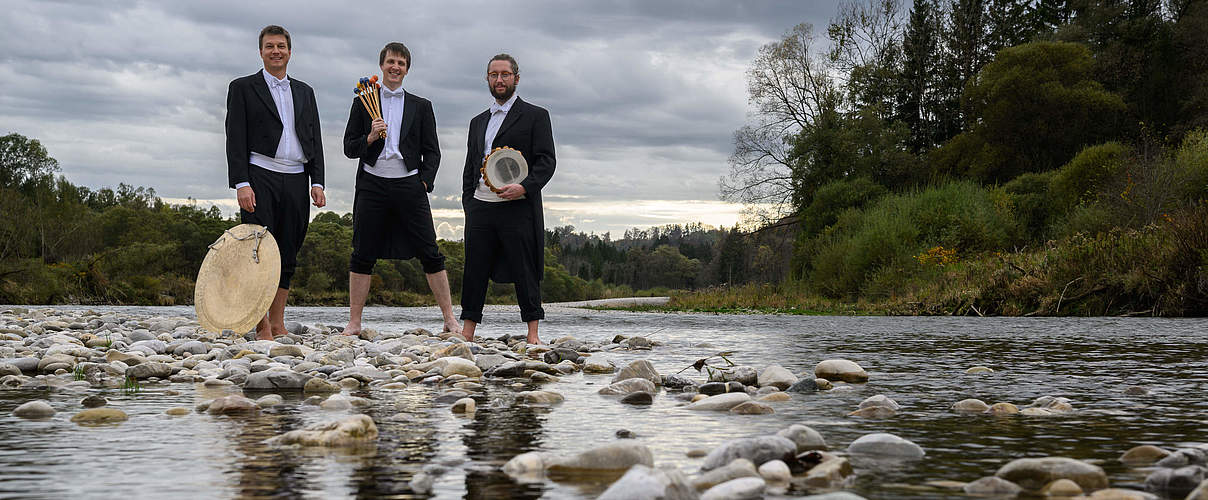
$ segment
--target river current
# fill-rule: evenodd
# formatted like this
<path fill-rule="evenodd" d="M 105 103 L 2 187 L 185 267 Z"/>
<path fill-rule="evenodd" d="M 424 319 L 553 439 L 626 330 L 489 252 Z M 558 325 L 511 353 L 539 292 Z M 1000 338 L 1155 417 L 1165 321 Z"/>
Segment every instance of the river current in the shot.
<path fill-rule="evenodd" d="M 13 407 L 31 399 L 46 399 L 57 408 L 78 408 L 82 392 L 0 390 L 0 498 L 247 498 L 270 497 L 335 498 L 593 498 L 609 486 L 607 482 L 515 482 L 499 470 L 502 464 L 519 453 L 538 451 L 571 454 L 617 441 L 617 430 L 626 429 L 653 452 L 656 466 L 671 464 L 690 474 L 698 470 L 702 459 L 687 457 L 689 449 L 709 449 L 729 439 L 773 433 L 797 422 L 820 431 L 832 450 L 842 450 L 857 437 L 874 432 L 890 432 L 919 444 L 927 451 L 923 459 L 891 462 L 853 460 L 857 478 L 849 490 L 870 499 L 963 498 L 962 491 L 928 483 L 977 480 L 1017 457 L 1063 456 L 1092 461 L 1105 469 L 1113 487 L 1140 489 L 1148 470 L 1123 467 L 1117 457 L 1133 446 L 1149 443 L 1169 450 L 1208 441 L 1208 319 L 855 317 L 636 313 L 549 307 L 541 328 L 544 341 L 566 336 L 604 342 L 618 335 L 648 337 L 662 344 L 649 351 L 604 351 L 592 355 L 620 366 L 646 358 L 664 375 L 678 373 L 705 381 L 691 366 L 695 360 L 731 350 L 730 361 L 760 369 L 774 362 L 801 376 L 824 359 L 843 358 L 855 361 L 869 373 L 870 381 L 812 394 L 795 394 L 791 402 L 773 403 L 774 415 L 752 415 L 683 411 L 673 393 L 659 392 L 652 406 L 632 407 L 596 393 L 612 376 L 573 374 L 540 388 L 564 394 L 566 402 L 546 409 L 511 404 L 514 389 L 489 382 L 472 419 L 453 415 L 447 405 L 431 402 L 438 388 L 415 384 L 402 391 L 356 390 L 351 393 L 374 401 L 364 412 L 373 417 L 381 434 L 376 449 L 358 454 L 276 449 L 263 444 L 264 439 L 342 414 L 302 405 L 300 395 L 285 395 L 287 402 L 252 417 L 218 417 L 201 413 L 172 418 L 163 411 L 227 394 L 192 384 L 146 384 L 139 393 L 100 392 L 131 418 L 113 426 L 81 427 L 68 421 L 73 411 L 62 411 L 47 421 L 27 421 L 12 416 Z M 1025 406 L 1039 396 L 1069 397 L 1075 411 L 1050 417 L 966 415 L 949 410 L 953 402 L 968 398 Z M 383 331 L 440 327 L 436 308 L 367 308 L 365 326 Z M 523 333 L 515 307 L 489 307 L 479 336 Z M 865 397 L 884 394 L 903 406 L 897 415 L 884 420 L 847 417 Z M 289 308 L 288 320 L 342 326 L 348 312 L 342 308 Z M 61 309 L 193 317 L 191 308 L 57 307 Z M 429 494 L 413 494 L 407 483 L 421 468 L 442 469 Z M 993 374 L 965 374 L 966 368 L 979 365 L 993 368 Z M 1131 385 L 1148 389 L 1146 396 L 1125 395 Z M 783 497 L 811 494 L 798 488 Z"/>

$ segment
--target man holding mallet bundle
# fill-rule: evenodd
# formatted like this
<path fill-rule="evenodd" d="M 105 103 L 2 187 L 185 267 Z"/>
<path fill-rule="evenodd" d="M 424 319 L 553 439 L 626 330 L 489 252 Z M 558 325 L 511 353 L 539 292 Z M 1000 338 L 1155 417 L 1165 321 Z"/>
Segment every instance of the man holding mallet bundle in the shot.
<path fill-rule="evenodd" d="M 280 26 L 271 25 L 262 29 L 259 36 L 259 49 L 264 68 L 254 74 L 236 79 L 230 83 L 227 96 L 226 141 L 229 186 L 236 189 L 242 222 L 265 226 L 273 236 L 280 250 L 281 272 L 278 289 L 267 314 L 256 327 L 257 339 L 266 340 L 286 334 L 283 316 L 298 252 L 304 240 L 309 219 L 308 194 L 315 207 L 325 207 L 323 155 L 318 110 L 313 90 L 305 83 L 287 76 L 286 69 L 291 56 L 292 44 L 290 33 Z"/>
<path fill-rule="evenodd" d="M 348 336 L 361 333 L 362 312 L 369 292 L 372 270 L 377 259 L 407 259 L 418 257 L 443 317 L 445 331 L 461 334 L 462 329 L 453 315 L 449 282 L 442 255 L 437 244 L 428 195 L 432 191 L 440 160 L 435 118 L 431 102 L 404 90 L 401 83 L 411 67 L 411 53 L 403 43 L 390 42 L 379 52 L 379 64 L 382 74 L 382 87 L 377 89 L 374 81 L 358 87 L 361 91 L 353 101 L 344 137 L 344 150 L 346 157 L 358 160 L 353 213 L 354 220 L 353 249 L 349 268 L 350 320 L 343 333 Z"/>
<path fill-rule="evenodd" d="M 487 63 L 486 82 L 494 101 L 488 109 L 472 119 L 469 127 L 468 148 L 463 175 L 462 200 L 465 213 L 465 267 L 461 300 L 462 308 L 461 318 L 465 323 L 463 337 L 472 341 L 476 327 L 480 323 L 489 279 L 499 283 L 514 283 L 522 321 L 527 322 L 527 343 L 539 344 L 538 323 L 544 316 L 540 296 L 540 284 L 544 270 L 544 233 L 541 189 L 551 180 L 556 164 L 551 120 L 548 110 L 522 100 L 515 92 L 520 77 L 517 61 L 509 54 L 498 54 Z M 483 177 L 484 161 L 498 149 L 518 151 L 528 165 L 528 174 L 518 181 L 494 187 Z"/>

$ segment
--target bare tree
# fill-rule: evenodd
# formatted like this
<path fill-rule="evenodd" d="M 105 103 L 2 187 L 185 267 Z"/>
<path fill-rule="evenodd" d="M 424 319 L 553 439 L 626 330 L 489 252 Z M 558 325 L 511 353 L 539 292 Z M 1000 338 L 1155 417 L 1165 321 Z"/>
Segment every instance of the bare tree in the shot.
<path fill-rule="evenodd" d="M 843 76 L 850 75 L 855 68 L 879 66 L 894 60 L 900 47 L 904 26 L 901 0 L 844 0 L 840 5 L 837 14 L 828 27 L 827 33 L 832 43 L 829 55 Z"/>
<path fill-rule="evenodd" d="M 722 199 L 747 204 L 744 214 L 749 225 L 761 226 L 781 219 L 793 212 L 794 179 L 798 178 L 791 152 L 793 139 L 804 129 L 812 125 L 825 109 L 832 109 L 841 98 L 834 80 L 833 69 L 829 61 L 815 50 L 815 37 L 811 24 L 802 23 L 789 30 L 783 39 L 761 47 L 748 72 L 748 86 L 749 102 L 754 108 L 748 117 L 749 122 L 734 133 L 735 149 L 729 160 L 731 170 L 719 181 Z"/>

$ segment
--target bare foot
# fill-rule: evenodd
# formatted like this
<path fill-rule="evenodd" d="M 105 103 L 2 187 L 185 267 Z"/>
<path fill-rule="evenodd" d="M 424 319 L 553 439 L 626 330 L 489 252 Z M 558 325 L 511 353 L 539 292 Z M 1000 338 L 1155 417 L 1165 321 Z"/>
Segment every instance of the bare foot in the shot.
<path fill-rule="evenodd" d="M 342 335 L 349 336 L 359 336 L 362 330 L 362 328 L 360 324 L 349 323 L 343 330 Z"/>
<path fill-rule="evenodd" d="M 445 320 L 443 332 L 449 332 L 454 333 L 460 335 L 463 333 L 463 329 L 461 325 L 455 320 Z"/>
<path fill-rule="evenodd" d="M 280 337 L 286 336 L 290 333 L 286 329 L 282 328 L 272 327 L 272 335 L 273 339 Z"/>
<path fill-rule="evenodd" d="M 526 343 L 530 345 L 546 345 L 546 343 L 542 341 L 538 338 L 532 337 L 530 337 L 526 339 Z"/>
<path fill-rule="evenodd" d="M 256 340 L 272 340 L 274 339 L 271 328 L 267 328 L 261 329 L 262 328 L 257 328 Z"/>

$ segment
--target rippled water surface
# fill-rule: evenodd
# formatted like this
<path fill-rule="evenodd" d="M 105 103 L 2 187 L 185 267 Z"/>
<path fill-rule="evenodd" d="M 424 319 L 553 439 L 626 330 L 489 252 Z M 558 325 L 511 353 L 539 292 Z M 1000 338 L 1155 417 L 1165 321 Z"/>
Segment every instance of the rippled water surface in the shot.
<path fill-rule="evenodd" d="M 353 394 L 375 401 L 368 410 L 382 433 L 375 450 L 358 454 L 273 449 L 263 439 L 343 414 L 302 405 L 297 395 L 256 417 L 166 416 L 163 411 L 225 394 L 189 384 L 149 384 L 136 394 L 99 391 L 131 418 L 118 426 L 80 427 L 68 421 L 85 395 L 97 392 L 0 391 L 0 497 L 67 497 L 250 498 L 254 497 L 521 498 L 592 498 L 608 487 L 606 482 L 561 482 L 515 483 L 499 470 L 504 461 L 526 451 L 573 453 L 617 441 L 616 430 L 628 429 L 653 451 L 656 465 L 670 464 L 694 474 L 701 461 L 685 457 L 688 449 L 710 448 L 728 439 L 772 433 L 796 422 L 814 427 L 838 451 L 863 434 L 888 431 L 920 444 L 928 453 L 922 460 L 886 463 L 854 462 L 857 475 L 852 491 L 869 498 L 958 497 L 961 492 L 924 485 L 935 480 L 971 481 L 992 474 L 1010 459 L 1054 455 L 1099 461 L 1115 487 L 1139 488 L 1147 472 L 1123 468 L 1116 459 L 1127 449 L 1140 443 L 1172 448 L 1208 441 L 1208 334 L 1208 320 L 1116 318 L 1065 319 L 740 316 L 612 312 L 549 307 L 541 336 L 547 340 L 567 335 L 590 341 L 605 341 L 617 334 L 648 336 L 665 344 L 650 351 L 599 352 L 593 355 L 623 365 L 635 359 L 649 359 L 662 374 L 678 373 L 698 358 L 733 350 L 732 361 L 760 369 L 773 362 L 801 375 L 825 358 L 850 358 L 870 372 L 870 382 L 815 394 L 796 394 L 791 402 L 773 403 L 774 415 L 748 416 L 678 410 L 681 401 L 661 392 L 650 407 L 632 407 L 595 393 L 611 376 L 574 374 L 542 387 L 566 395 L 565 403 L 546 409 L 512 404 L 514 388 L 489 382 L 472 419 L 452 415 L 447 406 L 430 403 L 437 389 L 416 384 L 403 391 L 360 390 Z M 960 415 L 947 408 L 965 397 L 1024 405 L 1043 395 L 1070 397 L 1076 412 L 1052 417 Z M 440 328 L 435 308 L 369 308 L 366 326 L 389 331 L 417 327 Z M 865 397 L 885 393 L 904 407 L 897 416 L 879 421 L 846 417 Z M 487 337 L 523 331 L 514 308 L 491 308 L 478 333 Z M 309 324 L 342 324 L 348 314 L 341 308 L 290 308 L 290 319 Z M 10 415 L 13 408 L 30 399 L 47 399 L 60 412 L 47 421 L 24 421 Z M 429 495 L 412 494 L 407 481 L 427 463 L 448 465 Z M 92 308 L 132 314 L 193 315 L 190 308 Z M 967 375 L 964 370 L 977 364 L 994 368 L 993 374 Z M 1125 387 L 1146 386 L 1148 396 L 1126 396 Z M 704 379 L 689 368 L 681 374 Z M 788 497 L 811 493 L 795 489 Z"/>

